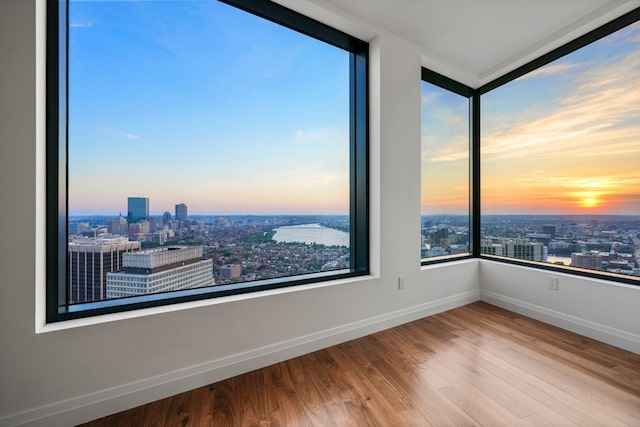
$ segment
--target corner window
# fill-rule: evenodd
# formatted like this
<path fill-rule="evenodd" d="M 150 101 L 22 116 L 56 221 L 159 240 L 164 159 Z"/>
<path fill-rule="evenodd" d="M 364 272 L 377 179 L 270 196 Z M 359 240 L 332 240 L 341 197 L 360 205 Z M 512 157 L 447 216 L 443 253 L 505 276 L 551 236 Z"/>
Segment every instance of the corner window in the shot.
<path fill-rule="evenodd" d="M 421 88 L 421 256 L 424 263 L 470 255 L 470 103 L 471 89 L 450 80 L 429 70 L 423 69 Z"/>
<path fill-rule="evenodd" d="M 47 162 L 47 318 L 49 322 L 139 308 L 368 274 L 367 115 L 367 43 L 268 1 L 98 1 L 48 1 Z"/>
<path fill-rule="evenodd" d="M 640 24 L 636 22 L 482 94 L 481 177 L 481 253 L 565 268 L 570 271 L 598 273 L 604 277 L 640 283 L 640 33 Z"/>

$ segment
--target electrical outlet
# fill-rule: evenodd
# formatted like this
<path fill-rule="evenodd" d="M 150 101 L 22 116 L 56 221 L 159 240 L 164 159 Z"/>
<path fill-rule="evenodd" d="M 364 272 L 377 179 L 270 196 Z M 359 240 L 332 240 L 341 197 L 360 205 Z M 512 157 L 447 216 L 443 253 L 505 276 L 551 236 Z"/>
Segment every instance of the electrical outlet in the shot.
<path fill-rule="evenodd" d="M 398 289 L 402 290 L 403 289 L 405 288 L 405 278 L 403 276 L 399 276 L 398 279 Z"/>
<path fill-rule="evenodd" d="M 548 289 L 557 291 L 558 289 L 558 285 L 559 279 L 554 277 L 550 277 L 548 280 Z"/>

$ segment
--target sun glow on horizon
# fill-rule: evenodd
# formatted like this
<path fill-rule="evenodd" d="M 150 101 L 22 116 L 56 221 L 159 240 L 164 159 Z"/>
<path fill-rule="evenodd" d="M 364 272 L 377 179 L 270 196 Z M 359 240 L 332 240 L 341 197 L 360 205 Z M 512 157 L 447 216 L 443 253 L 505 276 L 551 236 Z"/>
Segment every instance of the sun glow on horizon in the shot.
<path fill-rule="evenodd" d="M 636 214 L 640 211 L 640 68 L 640 24 L 635 23 L 610 37 L 597 41 L 542 68 L 482 96 L 481 191 L 483 213 L 494 214 L 506 213 L 539 214 L 553 213 Z"/>
<path fill-rule="evenodd" d="M 589 209 L 596 208 L 602 204 L 600 197 L 603 193 L 591 191 L 587 191 L 585 192 L 576 192 L 576 198 L 578 202 L 581 207 Z"/>
<path fill-rule="evenodd" d="M 582 207 L 588 208 L 592 208 L 596 207 L 601 203 L 594 197 L 590 197 L 588 198 L 583 198 L 580 203 Z"/>

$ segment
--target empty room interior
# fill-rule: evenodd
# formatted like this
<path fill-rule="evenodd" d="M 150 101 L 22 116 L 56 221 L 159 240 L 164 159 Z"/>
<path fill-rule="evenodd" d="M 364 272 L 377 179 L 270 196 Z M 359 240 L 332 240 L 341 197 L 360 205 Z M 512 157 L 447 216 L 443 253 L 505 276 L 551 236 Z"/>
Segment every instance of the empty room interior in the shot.
<path fill-rule="evenodd" d="M 0 426 L 69 426 L 83 424 L 193 390 L 203 390 L 199 401 L 177 400 L 97 425 L 564 425 L 640 426 L 640 0 L 299 0 L 159 1 L 1 0 L 0 5 L 0 171 L 4 214 L 0 309 Z M 95 273 L 100 287 L 79 286 L 80 258 L 108 240 L 117 251 L 119 267 Z M 345 243 L 310 243 L 284 234 L 323 231 L 323 238 L 345 237 Z M 159 275 L 174 287 L 150 291 Z M 192 284 L 196 274 L 209 285 Z"/>

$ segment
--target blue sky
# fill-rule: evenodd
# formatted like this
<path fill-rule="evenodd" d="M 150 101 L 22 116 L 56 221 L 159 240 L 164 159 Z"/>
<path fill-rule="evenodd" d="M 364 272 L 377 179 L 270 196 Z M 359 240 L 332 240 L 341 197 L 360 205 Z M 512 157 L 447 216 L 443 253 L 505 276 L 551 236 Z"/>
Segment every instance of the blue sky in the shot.
<path fill-rule="evenodd" d="M 70 5 L 69 92 L 69 208 L 71 214 L 92 213 L 114 214 L 125 210 L 127 196 L 149 196 L 151 212 L 161 213 L 180 201 L 188 204 L 190 213 L 348 213 L 349 187 L 348 131 L 349 53 L 215 1 L 139 2 L 72 1 Z"/>
<path fill-rule="evenodd" d="M 71 214 L 126 212 L 127 196 L 149 196 L 151 212 L 160 213 L 183 201 L 191 213 L 233 214 L 348 213 L 349 193 L 348 127 L 348 53 L 214 1 L 70 1 L 69 206 Z M 640 66 L 640 25 L 636 24 L 482 96 L 483 213 L 613 213 L 638 214 L 640 208 Z M 463 97 L 422 84 L 422 213 L 466 213 L 468 204 L 468 101 Z"/>

